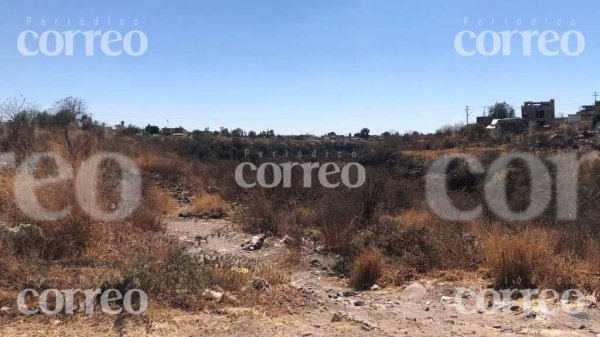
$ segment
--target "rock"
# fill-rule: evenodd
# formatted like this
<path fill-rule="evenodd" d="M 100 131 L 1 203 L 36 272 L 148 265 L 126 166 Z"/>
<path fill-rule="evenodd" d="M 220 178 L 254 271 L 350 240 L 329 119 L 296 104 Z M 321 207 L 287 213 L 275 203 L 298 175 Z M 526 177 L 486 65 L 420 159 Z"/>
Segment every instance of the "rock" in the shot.
<path fill-rule="evenodd" d="M 593 308 L 597 307 L 597 299 L 595 295 L 589 295 L 585 297 L 585 302 L 587 303 L 587 307 L 589 308 Z"/>
<path fill-rule="evenodd" d="M 255 290 L 262 291 L 267 290 L 270 288 L 270 284 L 264 279 L 256 278 L 251 281 L 251 285 Z"/>
<path fill-rule="evenodd" d="M 222 292 L 218 292 L 210 289 L 205 289 L 203 293 L 202 294 L 205 299 L 210 300 L 220 301 L 223 297 L 223 293 Z"/>
<path fill-rule="evenodd" d="M 293 243 L 294 240 L 290 237 L 290 236 L 286 235 L 280 240 L 280 244 L 284 245 L 288 245 Z"/>
<path fill-rule="evenodd" d="M 354 302 L 354 306 L 364 306 L 366 304 L 364 300 L 358 300 Z"/>
<path fill-rule="evenodd" d="M 320 268 L 322 267 L 322 265 L 320 261 L 316 259 L 313 259 L 310 263 L 310 265 L 311 267 Z"/>
<path fill-rule="evenodd" d="M 264 244 L 266 237 L 264 234 L 260 234 L 262 235 L 258 235 L 254 236 L 249 240 L 242 244 L 242 249 L 245 250 L 250 251 L 259 250 Z"/>
<path fill-rule="evenodd" d="M 403 290 L 403 291 L 400 296 L 401 300 L 415 301 L 419 300 L 423 298 L 424 298 L 427 293 L 427 292 L 426 288 L 422 285 L 418 283 L 413 283 Z"/>
<path fill-rule="evenodd" d="M 355 296 L 359 293 L 352 291 L 344 291 L 342 294 L 343 297 L 350 297 Z"/>
<path fill-rule="evenodd" d="M 374 284 L 371 288 L 372 291 L 375 291 L 380 290 L 380 286 L 379 286 L 376 284 Z"/>
<path fill-rule="evenodd" d="M 449 296 L 442 296 L 441 298 L 441 302 L 444 303 L 450 304 L 454 302 L 454 298 Z"/>
<path fill-rule="evenodd" d="M 331 321 L 332 322 L 339 322 L 347 319 L 348 317 L 348 315 L 344 313 L 339 312 L 335 312 L 337 313 L 334 313 L 332 318 Z"/>
<path fill-rule="evenodd" d="M 423 310 L 426 311 L 430 311 L 430 307 L 428 306 Z"/>

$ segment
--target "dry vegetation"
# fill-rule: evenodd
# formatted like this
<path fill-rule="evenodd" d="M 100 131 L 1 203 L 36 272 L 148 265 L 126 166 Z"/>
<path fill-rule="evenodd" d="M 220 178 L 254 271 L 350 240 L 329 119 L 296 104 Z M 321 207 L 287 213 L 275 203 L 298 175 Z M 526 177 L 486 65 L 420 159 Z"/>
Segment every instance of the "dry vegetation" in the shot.
<path fill-rule="evenodd" d="M 269 309 L 298 301 L 297 294 L 287 289 L 287 275 L 278 269 L 252 269 L 250 273 L 240 272 L 236 261 L 221 260 L 214 264 L 188 255 L 177 239 L 164 234 L 164 216 L 178 214 L 180 205 L 170 193 L 174 186 L 185 186 L 195 192 L 190 201 L 190 211 L 198 216 L 219 217 L 228 215 L 248 233 L 268 233 L 279 237 L 290 236 L 288 245 L 296 257 L 303 242 L 322 247 L 340 257 L 336 272 L 349 277 L 349 284 L 357 289 L 365 289 L 376 283 L 403 284 L 414 274 L 425 274 L 456 270 L 477 272 L 488 277 L 496 287 L 552 287 L 558 290 L 576 287 L 592 292 L 600 289 L 597 273 L 600 267 L 600 232 L 596 220 L 599 214 L 600 163 L 592 162 L 581 171 L 581 216 L 578 221 L 566 224 L 555 222 L 551 209 L 537 221 L 516 224 L 501 221 L 488 212 L 481 219 L 464 223 L 450 222 L 437 218 L 424 205 L 423 178 L 430 160 L 456 146 L 466 146 L 486 164 L 511 145 L 499 140 L 486 139 L 478 130 L 467 130 L 460 134 L 424 136 L 409 135 L 375 144 L 337 144 L 250 140 L 212 139 L 160 141 L 152 138 L 120 136 L 112 139 L 91 131 L 72 132 L 67 138 L 57 129 L 48 128 L 43 138 L 3 144 L 5 150 L 18 150 L 21 158 L 36 151 L 52 151 L 60 154 L 75 168 L 86 158 L 99 151 L 118 151 L 135 160 L 144 174 L 143 204 L 130 218 L 114 223 L 97 223 L 85 216 L 76 206 L 72 182 L 58 184 L 37 194 L 44 206 L 54 210 L 73 204 L 73 213 L 67 220 L 56 222 L 32 221 L 18 210 L 11 195 L 14 170 L 0 171 L 0 219 L 11 229 L 27 222 L 40 228 L 43 235 L 29 236 L 27 240 L 0 240 L 0 306 L 13 307 L 16 296 L 22 288 L 93 288 L 121 283 L 125 280 L 136 279 L 154 302 L 186 310 L 206 309 L 207 303 L 202 295 L 204 289 L 217 288 L 236 296 L 237 300 L 219 305 L 256 305 Z M 294 183 L 292 188 L 242 189 L 235 184 L 232 174 L 246 147 L 265 151 L 316 147 L 359 152 L 358 160 L 367 167 L 368 183 L 357 189 L 342 188 L 331 190 L 320 187 L 306 188 Z M 462 163 L 451 166 L 447 181 L 454 202 L 465 207 L 481 200 L 483 178 L 470 175 Z M 105 165 L 100 185 L 103 207 L 110 209 L 117 174 L 111 165 Z M 514 165 L 515 179 L 508 179 L 509 194 L 517 205 L 528 196 L 527 187 L 523 187 L 521 167 Z M 280 291 L 262 292 L 246 287 L 253 276 L 264 278 Z M 55 168 L 46 162 L 38 175 L 52 175 Z M 412 156 L 413 151 L 421 151 L 428 150 L 427 155 Z"/>

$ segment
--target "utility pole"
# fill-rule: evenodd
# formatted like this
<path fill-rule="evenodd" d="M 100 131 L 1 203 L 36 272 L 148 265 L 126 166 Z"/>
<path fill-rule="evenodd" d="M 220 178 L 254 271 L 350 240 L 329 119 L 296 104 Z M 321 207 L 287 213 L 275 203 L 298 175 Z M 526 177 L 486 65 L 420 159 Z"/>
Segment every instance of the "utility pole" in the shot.
<path fill-rule="evenodd" d="M 594 97 L 594 101 L 596 104 L 597 100 L 598 95 L 599 96 L 597 92 L 595 90 L 593 97 Z"/>
<path fill-rule="evenodd" d="M 470 107 L 469 106 L 465 106 L 466 120 L 466 124 L 469 125 L 469 111 Z"/>

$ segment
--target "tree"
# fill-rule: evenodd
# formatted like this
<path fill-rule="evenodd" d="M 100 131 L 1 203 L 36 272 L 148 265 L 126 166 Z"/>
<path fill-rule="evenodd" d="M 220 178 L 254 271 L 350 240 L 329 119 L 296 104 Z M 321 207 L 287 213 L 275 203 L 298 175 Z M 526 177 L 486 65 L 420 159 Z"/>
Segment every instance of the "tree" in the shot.
<path fill-rule="evenodd" d="M 504 102 L 499 103 L 497 102 L 488 109 L 488 116 L 493 119 L 515 118 L 515 111 L 513 107 L 504 101 Z"/>
<path fill-rule="evenodd" d="M 63 133 L 67 150 L 74 157 L 76 153 L 83 150 L 91 140 L 91 136 L 88 135 L 87 139 L 79 141 L 71 138 L 71 129 L 76 126 L 80 125 L 84 116 L 87 116 L 87 105 L 84 99 L 70 96 L 56 101 L 51 109 L 55 113 L 54 117 L 56 125 L 60 126 L 63 130 Z"/>
<path fill-rule="evenodd" d="M 255 138 L 257 135 L 258 134 L 254 131 L 250 131 L 249 130 L 248 135 L 250 138 Z"/>
<path fill-rule="evenodd" d="M 160 130 L 158 126 L 148 124 L 144 129 L 145 132 L 151 135 L 157 134 L 161 131 Z"/>
<path fill-rule="evenodd" d="M 65 128 L 69 128 L 78 125 L 81 121 L 82 117 L 87 114 L 87 107 L 86 103 L 83 99 L 75 97 L 70 96 L 56 101 L 51 109 L 55 114 L 54 118 L 57 125 Z"/>
<path fill-rule="evenodd" d="M 10 128 L 15 134 L 30 124 L 39 111 L 38 105 L 21 96 L 19 97 L 13 97 L 8 99 L 0 105 L 0 117 L 7 122 Z"/>
<path fill-rule="evenodd" d="M 29 146 L 32 137 L 30 137 L 33 130 L 33 122 L 35 117 L 39 111 L 38 105 L 35 103 L 22 96 L 10 98 L 0 105 L 0 118 L 7 121 L 7 135 L 13 147 L 21 146 L 23 149 Z"/>
<path fill-rule="evenodd" d="M 131 124 L 129 124 L 123 131 L 124 134 L 132 135 L 136 135 L 140 133 L 141 132 L 141 128 L 138 127 Z"/>
<path fill-rule="evenodd" d="M 358 137 L 365 139 L 367 139 L 369 138 L 370 130 L 367 128 L 363 128 L 360 130 L 360 134 L 359 132 Z"/>
<path fill-rule="evenodd" d="M 231 136 L 234 137 L 242 137 L 246 134 L 245 133 L 241 128 L 237 128 L 231 131 Z"/>

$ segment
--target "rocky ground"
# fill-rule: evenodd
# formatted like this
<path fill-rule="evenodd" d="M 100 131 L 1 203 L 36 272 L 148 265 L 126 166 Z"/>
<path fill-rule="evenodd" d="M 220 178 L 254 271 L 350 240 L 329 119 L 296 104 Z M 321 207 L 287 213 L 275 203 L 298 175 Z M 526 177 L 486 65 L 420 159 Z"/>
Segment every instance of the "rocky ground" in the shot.
<path fill-rule="evenodd" d="M 290 253 L 284 239 L 273 237 L 254 237 L 238 230 L 232 222 L 226 219 L 205 219 L 185 217 L 170 217 L 168 221 L 168 233 L 187 243 L 189 254 L 198 254 L 209 259 L 217 259 L 224 256 L 238 260 L 245 266 L 260 265 L 283 266 L 289 274 L 289 289 L 301 298 L 292 310 L 282 308 L 279 312 L 265 312 L 264 307 L 246 306 L 242 302 L 237 305 L 212 308 L 199 312 L 187 312 L 153 304 L 144 315 L 133 317 L 102 315 L 69 315 L 60 317 L 39 315 L 32 317 L 17 316 L 8 320 L 0 320 L 0 336 L 228 336 L 490 336 L 600 336 L 600 309 L 590 301 L 582 313 L 572 316 L 558 310 L 553 313 L 542 313 L 536 305 L 530 310 L 525 310 L 522 301 L 507 303 L 498 308 L 479 313 L 463 314 L 457 310 L 455 289 L 462 287 L 478 291 L 485 288 L 485 282 L 479 279 L 433 276 L 411 281 L 400 287 L 375 287 L 369 291 L 357 292 L 347 287 L 347 280 L 336 275 L 331 270 L 337 258 L 307 240 L 296 258 L 296 263 L 285 265 Z M 469 309 L 473 307 L 474 297 L 463 298 Z M 559 307 L 559 303 L 548 303 L 551 309 Z M 0 317 L 11 314 L 0 312 Z"/>
<path fill-rule="evenodd" d="M 535 304 L 531 311 L 523 310 L 523 304 L 518 301 L 482 313 L 462 314 L 457 310 L 454 289 L 462 287 L 479 291 L 486 288 L 483 280 L 446 280 L 429 278 L 407 283 L 405 287 L 377 288 L 362 292 L 356 292 L 347 287 L 347 280 L 334 275 L 330 269 L 336 258 L 311 245 L 305 245 L 302 250 L 300 261 L 291 271 L 290 284 L 303 293 L 309 304 L 304 306 L 299 314 L 268 317 L 250 309 L 227 311 L 223 314 L 206 314 L 201 325 L 186 324 L 185 334 L 191 336 L 207 335 L 216 336 L 256 335 L 289 336 L 458 336 L 466 335 L 485 336 L 515 336 L 519 335 L 540 336 L 600 336 L 600 310 L 592 303 L 587 303 L 584 313 L 571 316 L 559 310 L 553 313 L 543 314 Z M 287 250 L 283 240 L 269 236 L 258 249 L 247 249 L 253 238 L 238 231 L 228 220 L 211 220 L 172 218 L 169 222 L 169 231 L 190 244 L 190 254 L 224 254 L 236 256 L 244 260 L 265 264 L 280 262 Z M 475 298 L 465 298 L 465 303 L 473 305 Z M 549 308 L 557 308 L 561 303 L 549 303 Z"/>

